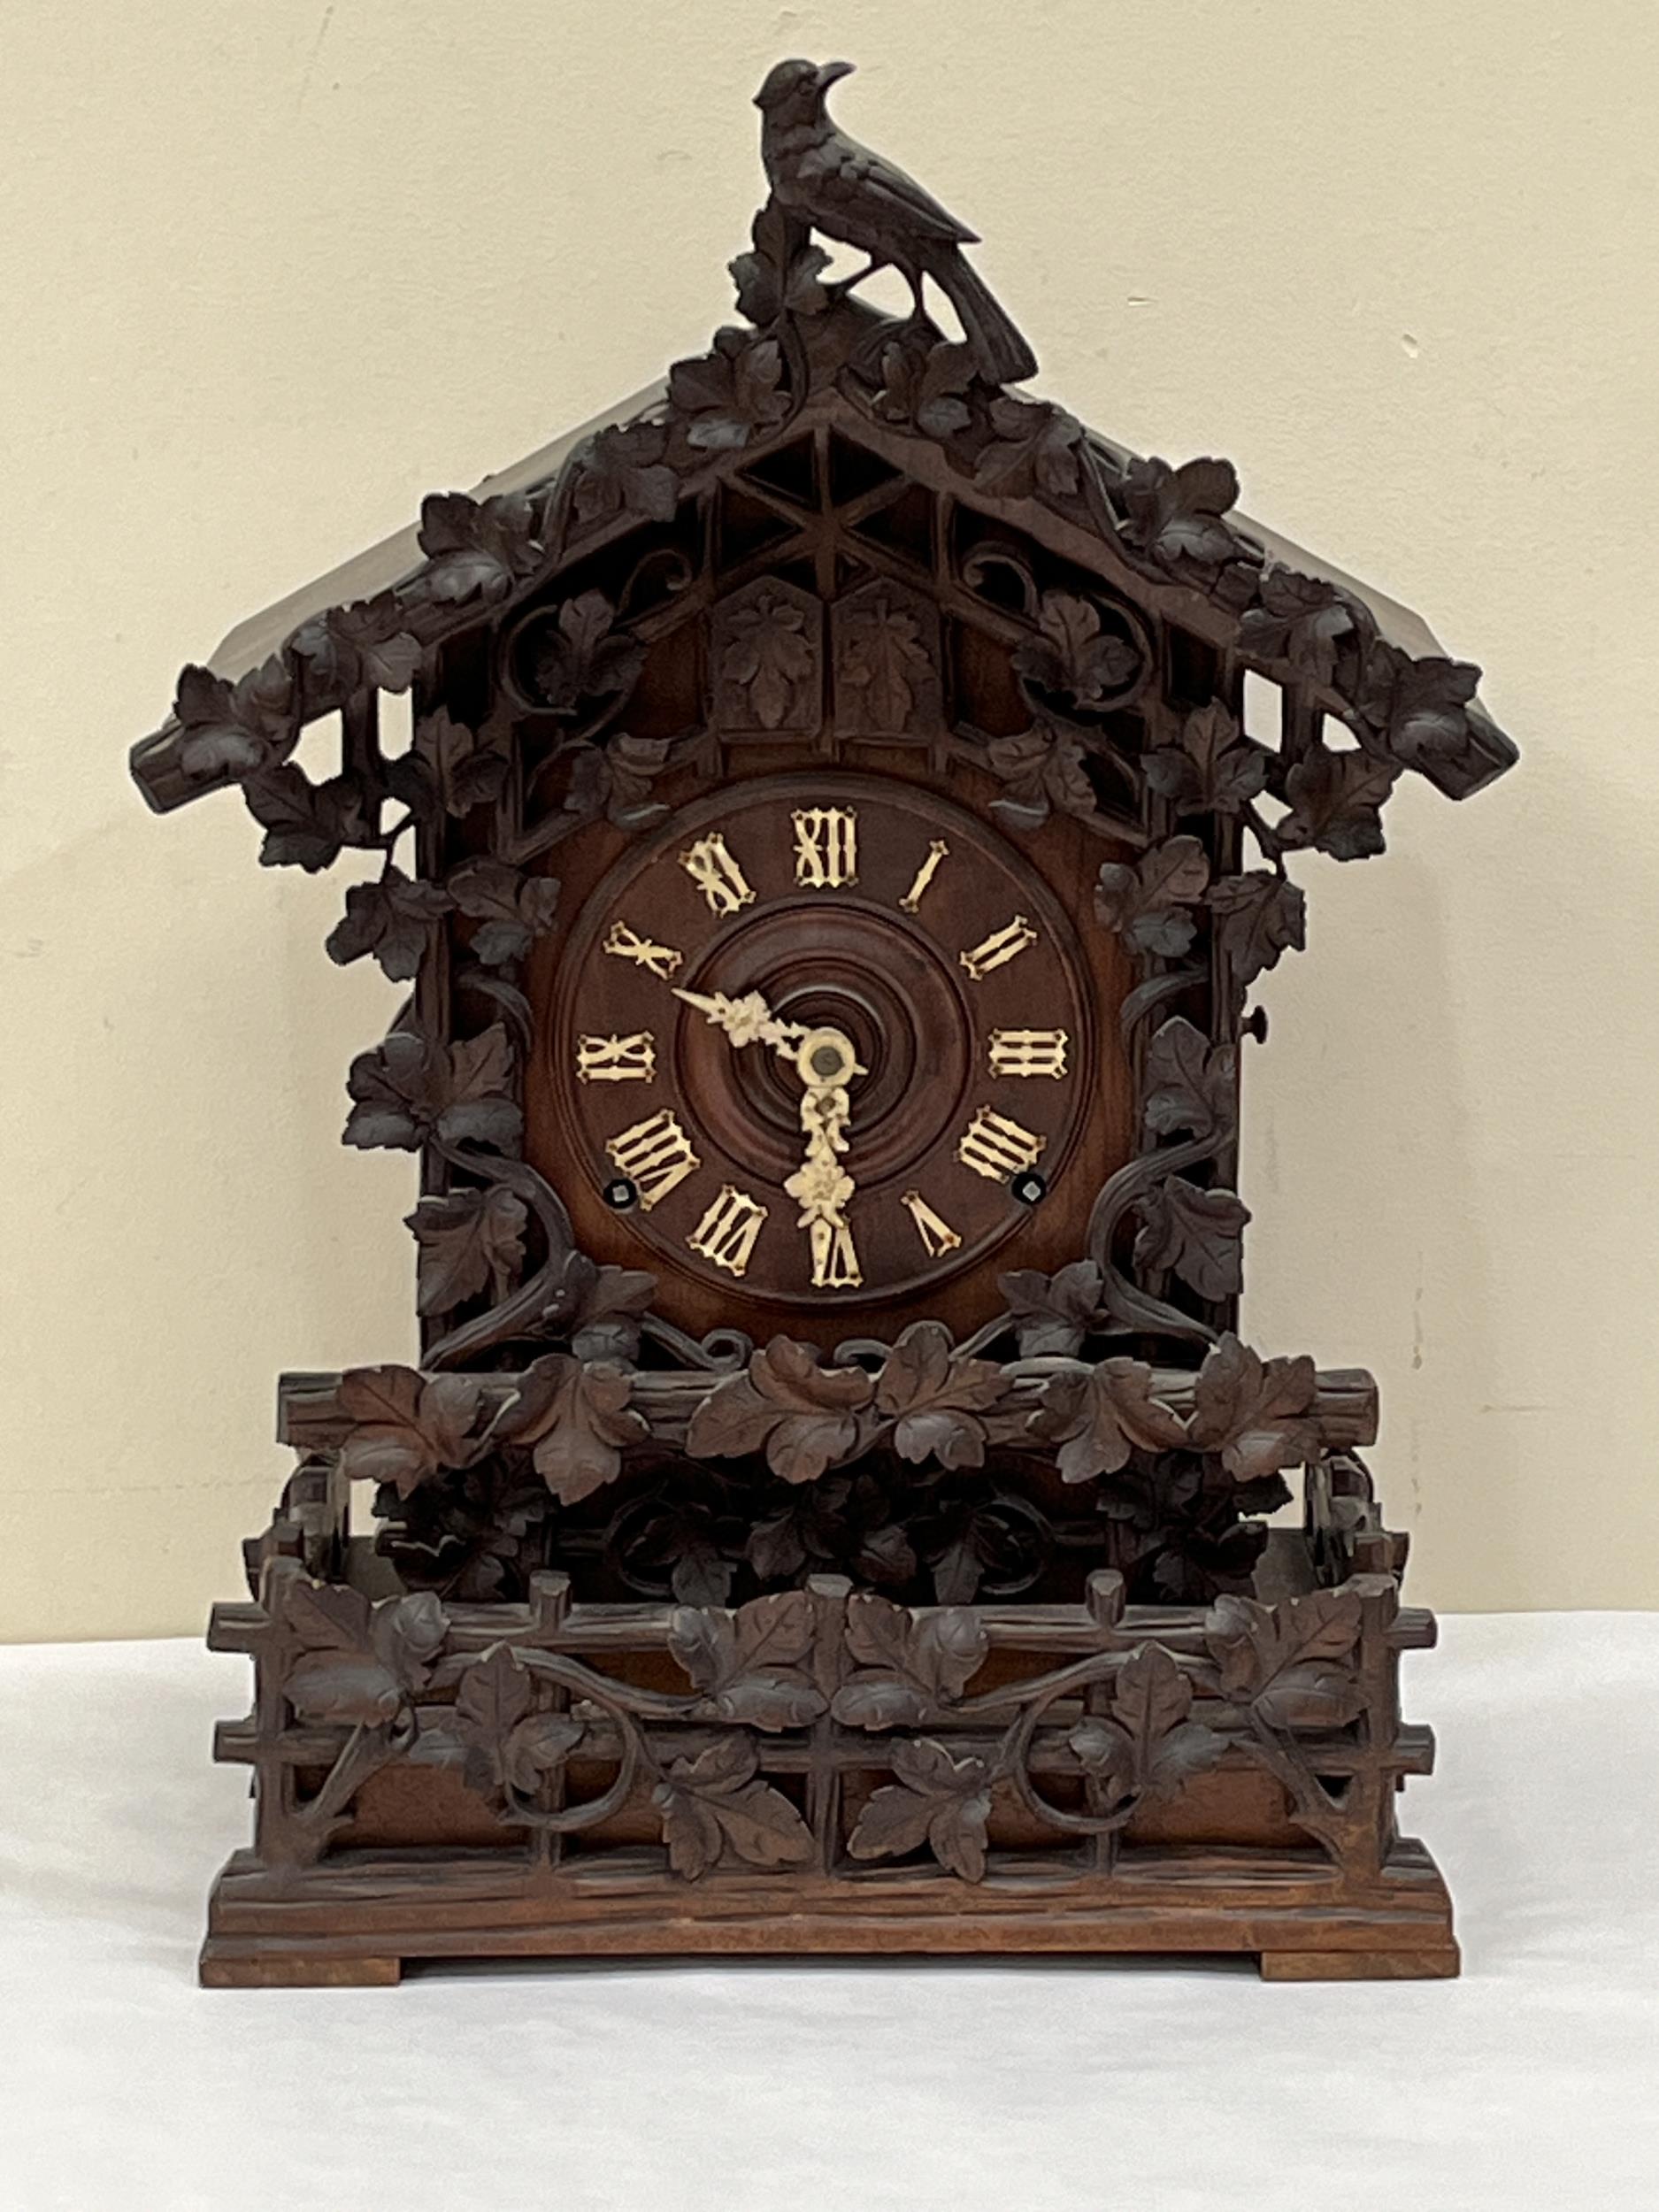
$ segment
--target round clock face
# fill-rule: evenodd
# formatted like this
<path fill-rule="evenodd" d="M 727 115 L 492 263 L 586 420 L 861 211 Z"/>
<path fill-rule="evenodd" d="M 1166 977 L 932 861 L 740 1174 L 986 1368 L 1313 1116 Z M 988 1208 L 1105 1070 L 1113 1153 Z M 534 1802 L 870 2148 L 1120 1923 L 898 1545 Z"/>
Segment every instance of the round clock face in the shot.
<path fill-rule="evenodd" d="M 777 1305 L 866 1302 L 902 1295 L 981 1262 L 1064 1177 L 1091 1101 L 1096 1048 L 1087 970 L 1069 920 L 1031 864 L 985 823 L 921 789 L 892 780 L 828 775 L 762 778 L 677 813 L 669 827 L 630 853 L 588 899 L 562 956 L 548 1069 L 571 1141 L 564 1172 L 584 1175 L 656 1261 Z"/>

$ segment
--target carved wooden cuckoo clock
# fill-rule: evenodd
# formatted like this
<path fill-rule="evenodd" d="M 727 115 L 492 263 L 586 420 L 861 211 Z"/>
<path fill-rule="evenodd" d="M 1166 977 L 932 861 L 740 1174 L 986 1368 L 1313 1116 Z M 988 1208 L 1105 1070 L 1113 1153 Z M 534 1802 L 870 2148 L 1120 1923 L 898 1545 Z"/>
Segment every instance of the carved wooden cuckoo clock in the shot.
<path fill-rule="evenodd" d="M 1248 1348 L 1234 1333 L 1246 1214 L 1235 1186 L 1240 1056 L 1252 986 L 1305 935 L 1301 856 L 1380 852 L 1382 804 L 1407 771 L 1463 798 L 1516 756 L 1418 619 L 1241 518 L 1229 464 L 1140 458 L 1008 384 L 1035 364 L 970 259 L 973 234 L 825 114 L 839 65 L 778 65 L 758 95 L 770 195 L 733 270 L 740 318 L 649 393 L 536 455 L 234 634 L 133 758 L 158 811 L 235 783 L 264 832 L 263 861 L 321 870 L 346 848 L 380 855 L 327 943 L 411 987 L 389 1035 L 351 1065 L 346 1142 L 414 1153 L 421 1361 L 284 1379 L 280 1423 L 299 1463 L 247 1563 L 253 1601 L 217 1608 L 211 1640 L 255 1660 L 253 1715 L 220 1730 L 218 1754 L 254 1770 L 256 1834 L 215 1888 L 202 1972 L 212 1983 L 393 1981 L 404 1957 L 504 1953 L 1243 1950 L 1271 1977 L 1448 1975 L 1458 1961 L 1445 1885 L 1394 1809 L 1432 1740 L 1398 1715 L 1397 1655 L 1432 1640 L 1359 1457 L 1378 1418 L 1371 1378 Z M 907 276 L 915 311 L 895 319 L 832 281 L 815 231 Z M 339 773 L 317 783 L 292 758 L 302 727 L 329 716 L 342 733 Z M 413 744 L 382 750 L 376 701 L 412 693 Z M 1247 671 L 1278 687 L 1272 729 L 1244 720 Z M 1268 1526 L 1298 1484 L 1302 1525 Z M 936 287 L 963 335 L 928 319 Z"/>

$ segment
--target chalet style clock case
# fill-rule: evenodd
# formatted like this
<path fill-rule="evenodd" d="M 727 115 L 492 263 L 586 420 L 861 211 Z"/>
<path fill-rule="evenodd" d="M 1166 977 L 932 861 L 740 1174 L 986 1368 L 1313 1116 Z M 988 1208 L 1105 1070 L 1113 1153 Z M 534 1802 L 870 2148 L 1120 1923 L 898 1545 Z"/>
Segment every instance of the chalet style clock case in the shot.
<path fill-rule="evenodd" d="M 426 500 L 419 525 L 253 621 L 180 678 L 171 718 L 132 757 L 157 811 L 234 783 L 264 831 L 263 861 L 320 870 L 347 849 L 381 856 L 327 941 L 410 987 L 388 1037 L 351 1065 L 346 1142 L 416 1154 L 420 1362 L 284 1378 L 279 1422 L 298 1460 L 268 1528 L 246 1547 L 251 1601 L 216 1607 L 210 1641 L 254 1660 L 252 1714 L 219 1730 L 217 1755 L 252 1768 L 256 1832 L 216 1885 L 201 1973 L 211 1984 L 394 1982 L 404 1959 L 503 1954 L 1244 1951 L 1272 1978 L 1455 1973 L 1450 1901 L 1429 1854 L 1396 1832 L 1396 1795 L 1433 1747 L 1397 1707 L 1398 1655 L 1432 1641 L 1359 1456 L 1378 1421 L 1371 1377 L 1249 1349 L 1234 1333 L 1246 1210 L 1235 1192 L 1240 1058 L 1252 986 L 1305 935 L 1302 857 L 1380 852 L 1382 805 L 1404 771 L 1463 798 L 1516 755 L 1418 619 L 1240 517 L 1230 465 L 1140 458 L 1010 385 L 1035 363 L 966 257 L 972 234 L 826 117 L 838 65 L 780 63 L 758 96 L 770 195 L 733 270 L 739 318 L 659 388 L 479 488 Z M 816 231 L 909 278 L 915 311 L 887 317 L 828 273 Z M 291 757 L 304 725 L 337 718 L 339 773 L 317 783 Z M 382 749 L 377 701 L 412 694 L 413 744 Z M 1246 672 L 1279 687 L 1274 727 L 1246 726 Z M 950 301 L 960 338 L 927 319 L 931 286 Z M 1266 1525 L 1297 1481 L 1301 1526 Z"/>

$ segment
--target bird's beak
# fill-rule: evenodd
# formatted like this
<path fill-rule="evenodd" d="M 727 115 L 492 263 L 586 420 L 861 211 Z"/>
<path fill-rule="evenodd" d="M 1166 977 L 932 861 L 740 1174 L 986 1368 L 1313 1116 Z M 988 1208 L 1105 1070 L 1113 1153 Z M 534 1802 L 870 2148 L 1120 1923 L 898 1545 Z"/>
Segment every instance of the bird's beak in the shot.
<path fill-rule="evenodd" d="M 819 92 L 825 92 L 836 82 L 853 73 L 856 65 L 845 60 L 835 60 L 821 65 L 816 73 L 815 84 Z"/>

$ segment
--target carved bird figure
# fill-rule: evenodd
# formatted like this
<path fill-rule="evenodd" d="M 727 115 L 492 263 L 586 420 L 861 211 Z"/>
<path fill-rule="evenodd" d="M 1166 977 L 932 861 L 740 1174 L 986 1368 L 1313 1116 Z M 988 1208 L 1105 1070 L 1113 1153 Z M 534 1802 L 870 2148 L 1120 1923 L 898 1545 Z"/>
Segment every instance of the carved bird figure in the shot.
<path fill-rule="evenodd" d="M 1035 373 L 1036 360 L 1024 337 L 962 252 L 979 238 L 898 166 L 858 143 L 831 121 L 825 108 L 828 89 L 853 69 L 845 60 L 818 65 L 795 58 L 772 67 L 755 100 L 763 115 L 761 154 L 772 192 L 780 205 L 823 233 L 871 256 L 869 265 L 841 288 L 849 288 L 881 266 L 894 266 L 910 286 L 918 321 L 926 320 L 921 280 L 929 276 L 952 303 L 981 377 L 993 383 L 1014 382 Z"/>

